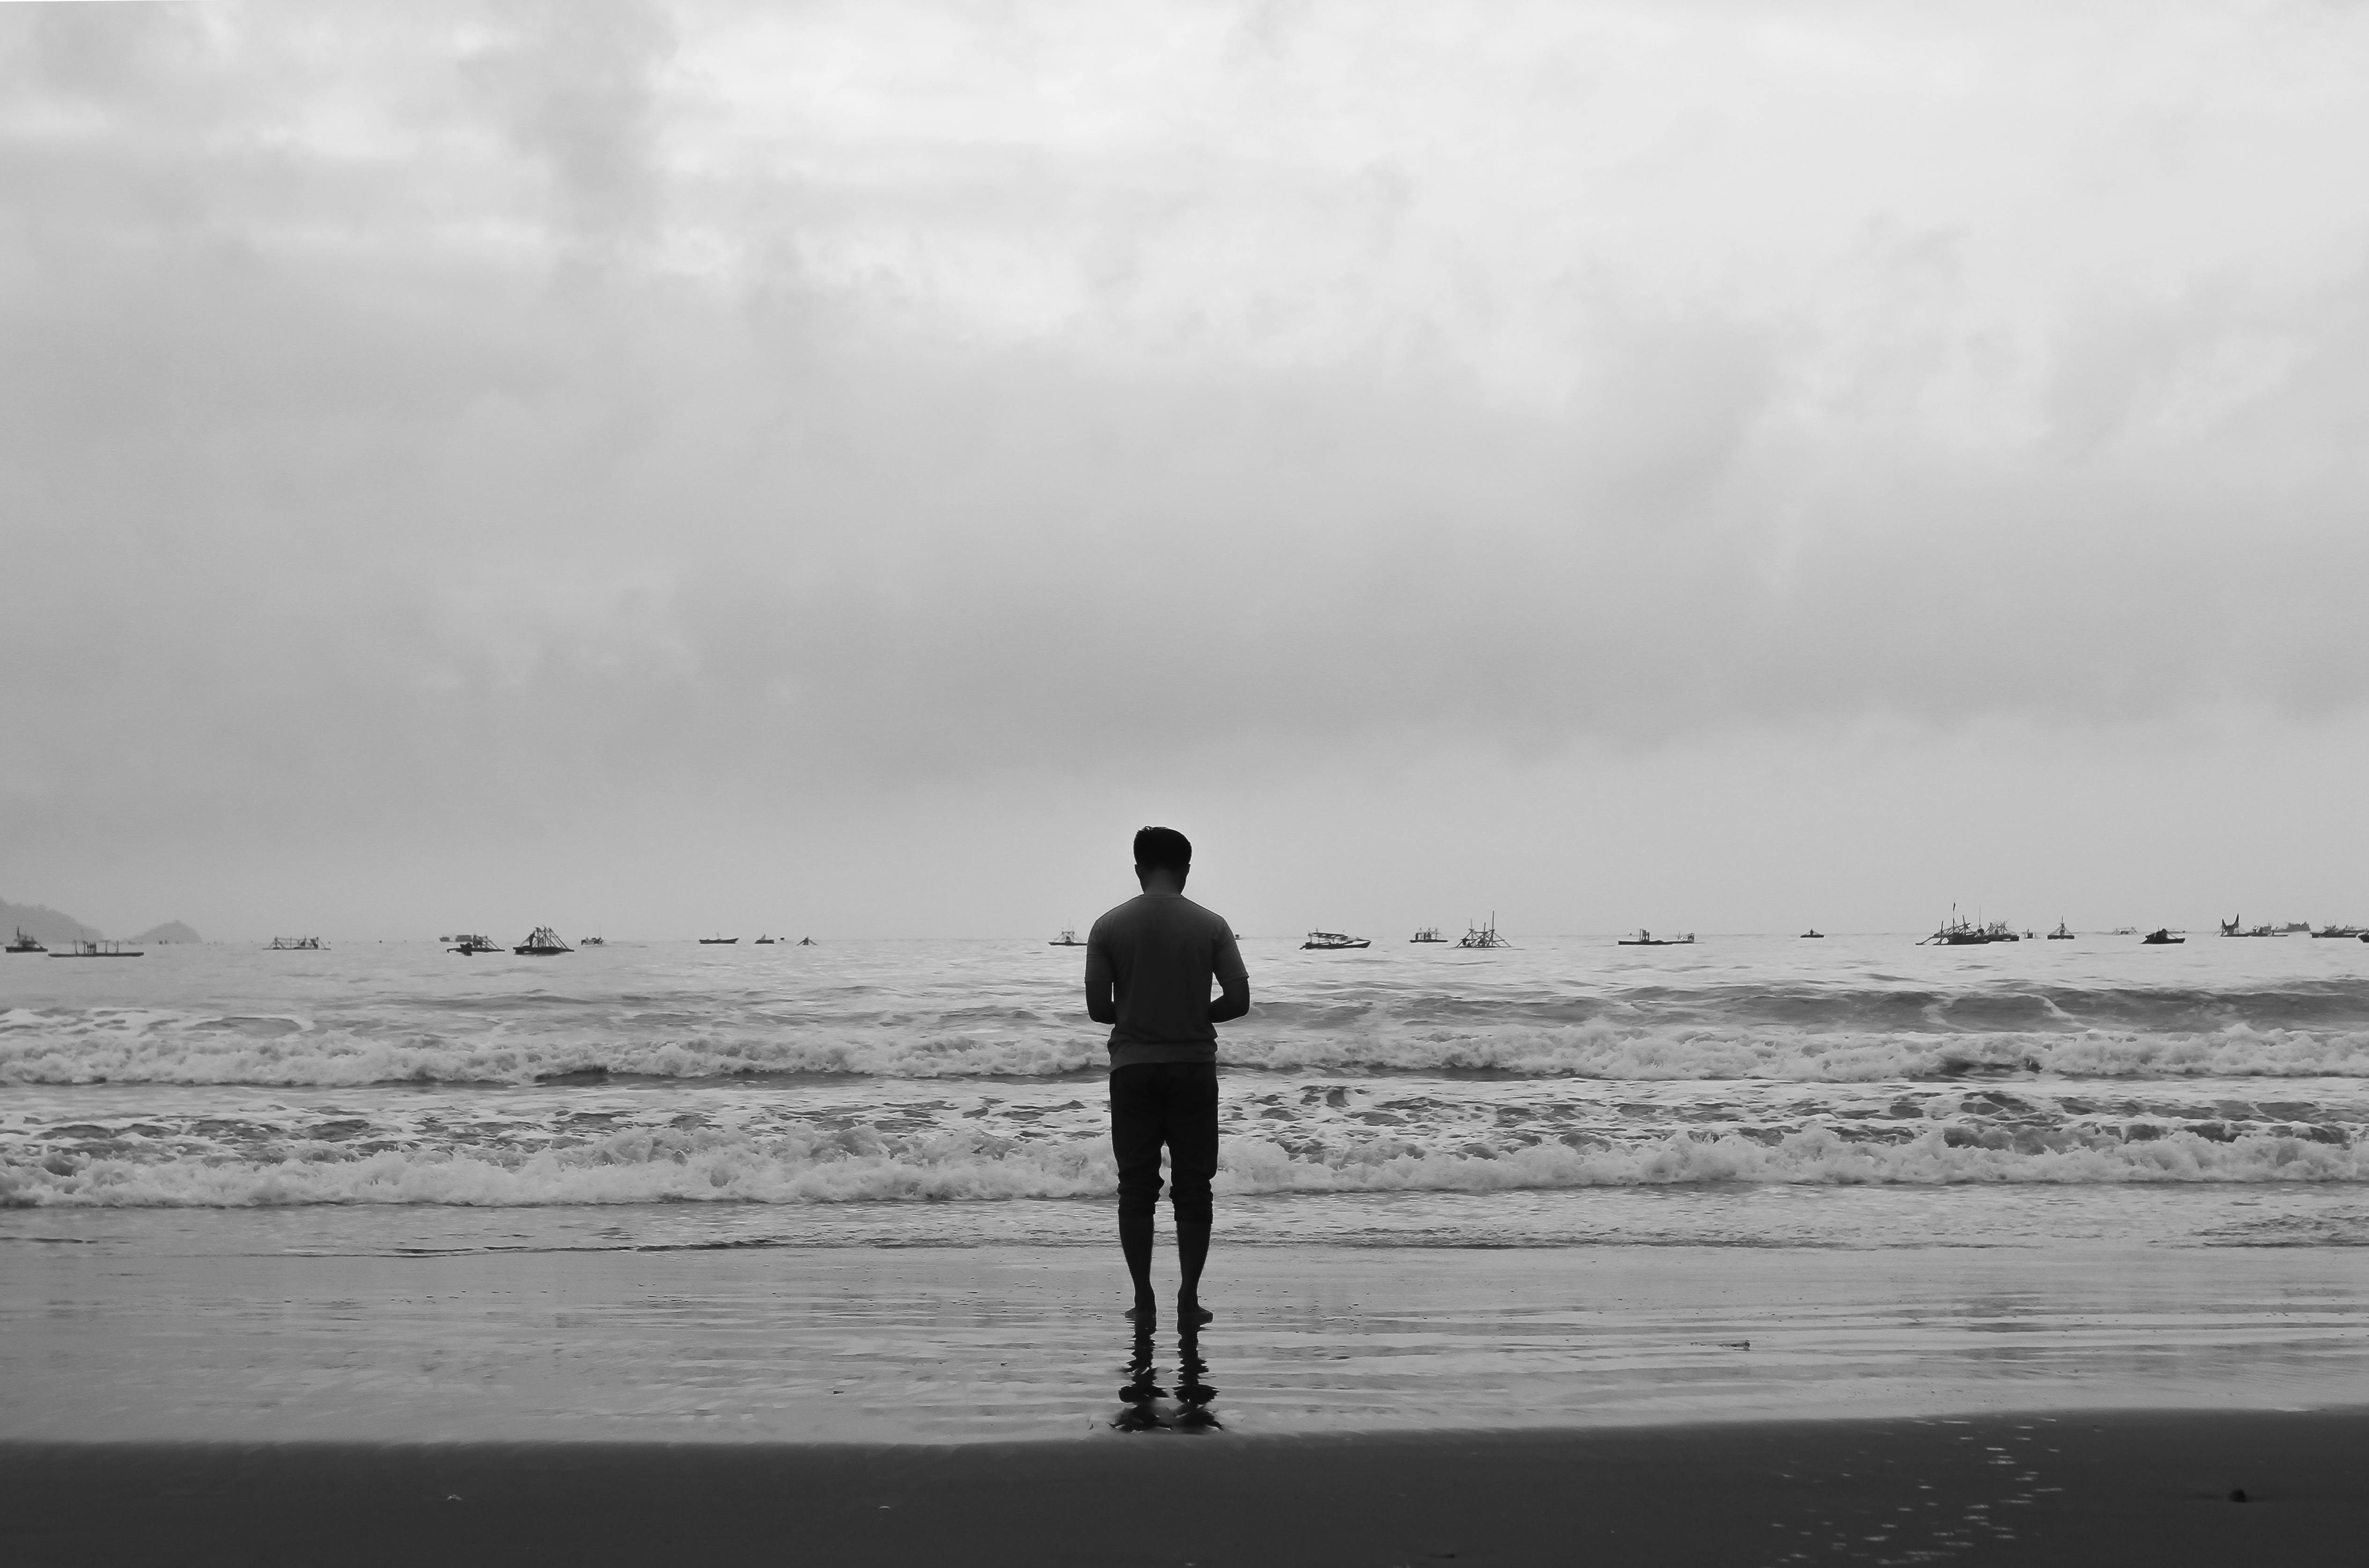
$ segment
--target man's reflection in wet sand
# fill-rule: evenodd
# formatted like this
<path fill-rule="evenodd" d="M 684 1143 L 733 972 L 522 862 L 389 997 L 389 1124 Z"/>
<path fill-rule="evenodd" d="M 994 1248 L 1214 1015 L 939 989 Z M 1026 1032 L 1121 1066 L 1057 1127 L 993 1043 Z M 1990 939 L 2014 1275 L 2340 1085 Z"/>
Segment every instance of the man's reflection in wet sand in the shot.
<path fill-rule="evenodd" d="M 1153 1333 L 1147 1328 L 1136 1331 L 1127 1365 L 1128 1380 L 1118 1391 L 1122 1408 L 1110 1425 L 1123 1432 L 1166 1430 L 1191 1432 L 1221 1429 L 1222 1424 L 1209 1408 L 1218 1391 L 1206 1381 L 1207 1367 L 1200 1353 L 1197 1335 L 1189 1330 L 1180 1335 L 1178 1375 L 1174 1406 L 1164 1405 L 1169 1391 L 1159 1385 Z"/>

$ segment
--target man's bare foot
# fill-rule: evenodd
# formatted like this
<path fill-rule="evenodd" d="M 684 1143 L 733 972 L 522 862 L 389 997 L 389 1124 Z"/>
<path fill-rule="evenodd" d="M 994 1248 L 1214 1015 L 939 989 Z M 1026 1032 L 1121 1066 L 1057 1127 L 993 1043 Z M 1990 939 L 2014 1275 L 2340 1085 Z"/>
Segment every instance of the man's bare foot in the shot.
<path fill-rule="evenodd" d="M 1178 1302 L 1179 1323 L 1188 1326 L 1205 1325 L 1214 1322 L 1214 1313 L 1199 1305 L 1195 1298 L 1180 1296 Z"/>

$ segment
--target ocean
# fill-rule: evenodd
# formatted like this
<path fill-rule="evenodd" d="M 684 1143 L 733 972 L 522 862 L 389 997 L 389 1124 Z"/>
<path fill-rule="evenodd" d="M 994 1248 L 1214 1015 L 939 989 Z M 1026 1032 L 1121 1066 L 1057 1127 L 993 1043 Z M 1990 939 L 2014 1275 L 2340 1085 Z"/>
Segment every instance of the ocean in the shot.
<path fill-rule="evenodd" d="M 1821 1304 L 1761 1321 L 1755 1399 L 1800 1400 L 1802 1380 L 1769 1382 L 1771 1337 L 1918 1299 L 1921 1324 L 1960 1323 L 1975 1296 L 2008 1321 L 2129 1344 L 2133 1322 L 2175 1309 L 2226 1382 L 2369 1391 L 2369 1366 L 2326 1361 L 2326 1344 L 2358 1342 L 2369 1217 L 2369 946 L 2351 940 L 2199 938 L 2163 949 L 2109 935 L 1965 948 L 1918 947 L 1913 935 L 1720 936 L 1656 950 L 1516 933 L 1516 948 L 1477 952 L 1388 941 L 1353 953 L 1303 953 L 1294 939 L 1245 939 L 1254 1011 L 1222 1031 L 1223 1119 L 1212 1300 L 1329 1277 L 1354 1298 L 1431 1293 L 1402 1327 L 1461 1323 L 1419 1376 L 1412 1353 L 1310 1405 L 1279 1363 L 1265 1377 L 1272 1423 L 1356 1405 L 1368 1421 L 1571 1419 L 1571 1401 L 1516 1399 L 1443 1369 L 1474 1344 L 1484 1275 L 1497 1324 L 1539 1278 L 1560 1304 L 1621 1281 L 1577 1356 L 1527 1364 L 1539 1387 L 1591 1389 L 1597 1412 L 1700 1410 L 1648 1375 L 1674 1322 L 1700 1326 L 1705 1346 L 1751 1338 L 1754 1303 L 1804 1289 Z M 445 1308 L 394 1324 L 383 1301 L 419 1260 L 487 1260 L 472 1277 L 521 1299 L 558 1290 L 597 1318 L 602 1287 L 552 1285 L 552 1259 L 601 1260 L 628 1296 L 706 1269 L 701 1313 L 585 1329 L 652 1369 L 610 1404 L 687 1419 L 647 1344 L 765 1342 L 767 1315 L 795 1311 L 860 1361 L 894 1320 L 911 1346 L 968 1341 L 941 1309 L 991 1274 L 1096 1320 L 1119 1298 L 1099 1031 L 1082 1016 L 1080 952 L 1029 940 L 840 941 L 811 947 L 620 941 L 555 957 L 457 956 L 430 943 L 340 944 L 322 952 L 175 945 L 124 962 L 8 958 L 0 969 L 0 1260 L 42 1259 L 44 1284 L 0 1306 L 20 1326 L 67 1303 L 144 1289 L 227 1332 L 322 1336 L 295 1387 L 318 1387 L 346 1311 L 420 1346 L 461 1332 Z M 1054 1370 L 981 1414 L 976 1376 L 873 1391 L 874 1431 L 911 1436 L 915 1409 L 965 1412 L 948 1429 L 1013 1431 L 1087 1408 Z M 267 1325 L 241 1305 L 240 1279 L 304 1258 L 337 1260 L 342 1284 Z M 51 1402 L 0 1406 L 0 1429 L 82 1430 L 63 1381 Z M 781 1409 L 715 1392 L 707 1406 L 779 1436 Z M 2284 1380 L 2254 1379 L 2246 1357 L 2275 1339 Z M 1889 1343 L 1907 1362 L 1951 1356 L 1913 1336 Z M 489 1367 L 545 1331 L 513 1324 Z M 896 1278 L 901 1307 L 850 1306 Z M 150 1375 L 181 1376 L 191 1363 L 160 1350 Z M 189 1405 L 221 1418 L 228 1382 Z M 789 1259 L 807 1299 L 782 1295 Z"/>

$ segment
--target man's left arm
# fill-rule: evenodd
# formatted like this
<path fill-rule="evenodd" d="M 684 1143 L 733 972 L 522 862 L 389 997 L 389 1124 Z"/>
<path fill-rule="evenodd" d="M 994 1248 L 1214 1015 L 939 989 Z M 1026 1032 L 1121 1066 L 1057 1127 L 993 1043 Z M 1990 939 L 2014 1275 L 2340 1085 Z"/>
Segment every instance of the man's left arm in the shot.
<path fill-rule="evenodd" d="M 1115 1024 L 1117 1017 L 1115 996 L 1113 972 L 1108 955 L 1098 940 L 1090 935 L 1085 962 L 1084 983 L 1087 1013 L 1091 1021 L 1104 1024 Z"/>

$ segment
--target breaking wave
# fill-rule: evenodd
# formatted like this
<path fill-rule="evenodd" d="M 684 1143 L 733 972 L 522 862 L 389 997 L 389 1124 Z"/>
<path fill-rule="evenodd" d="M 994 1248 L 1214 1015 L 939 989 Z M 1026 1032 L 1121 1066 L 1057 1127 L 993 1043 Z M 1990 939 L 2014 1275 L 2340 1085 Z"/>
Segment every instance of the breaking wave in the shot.
<path fill-rule="evenodd" d="M 1106 1142 L 1096 1138 L 1028 1142 L 952 1134 L 898 1137 L 864 1127 L 758 1139 L 711 1130 L 635 1131 L 570 1148 L 521 1152 L 297 1149 L 274 1158 L 49 1158 L 0 1161 L 0 1205 L 128 1207 L 412 1204 L 497 1207 L 697 1202 L 793 1204 L 863 1201 L 967 1201 L 1107 1196 L 1116 1179 Z M 1816 1126 L 1779 1136 L 1682 1133 L 1623 1143 L 1588 1134 L 1504 1147 L 1428 1148 L 1388 1138 L 1315 1147 L 1251 1135 L 1223 1140 L 1219 1187 L 1227 1195 L 1543 1189 L 1717 1183 L 1866 1185 L 1871 1184 L 2346 1182 L 2363 1177 L 2357 1144 L 2319 1131 L 2214 1135 L 2181 1130 L 2135 1137 L 2103 1132 L 1933 1127 L 1894 1141 L 1871 1140 Z"/>
<path fill-rule="evenodd" d="M 563 1034 L 401 1035 L 315 1027 L 294 1019 L 208 1018 L 150 1014 L 63 1021 L 19 1013 L 0 1014 L 0 1084 L 121 1083 L 345 1086 L 397 1083 L 529 1083 L 607 1076 L 681 1081 L 814 1075 L 893 1079 L 1048 1078 L 1098 1071 L 1107 1059 L 1093 1034 L 1076 1027 L 966 1031 L 901 1024 L 858 1031 L 787 1028 L 762 1036 Z M 1229 1034 L 1223 1058 L 1234 1069 L 1333 1073 L 1460 1073 L 1592 1080 L 1943 1081 L 1972 1076 L 2369 1078 L 2369 1029 L 2312 1030 L 2235 1023 L 2209 1031 L 1828 1032 L 1770 1024 L 1631 1024 L 1606 1019 L 1576 1024 L 1413 1027 L 1389 1020 L 1358 1028 L 1247 1027 Z"/>

